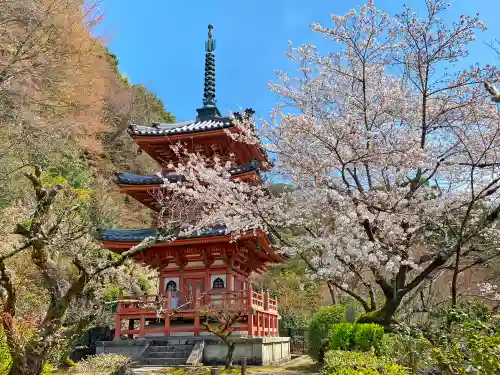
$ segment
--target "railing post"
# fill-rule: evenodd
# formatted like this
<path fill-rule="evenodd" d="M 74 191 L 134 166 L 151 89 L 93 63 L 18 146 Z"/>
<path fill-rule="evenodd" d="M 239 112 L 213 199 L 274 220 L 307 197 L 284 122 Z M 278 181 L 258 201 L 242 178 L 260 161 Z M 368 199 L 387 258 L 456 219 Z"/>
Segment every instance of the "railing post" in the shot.
<path fill-rule="evenodd" d="M 269 310 L 269 292 L 270 291 L 266 290 L 263 297 L 264 306 L 264 310 L 267 311 Z"/>

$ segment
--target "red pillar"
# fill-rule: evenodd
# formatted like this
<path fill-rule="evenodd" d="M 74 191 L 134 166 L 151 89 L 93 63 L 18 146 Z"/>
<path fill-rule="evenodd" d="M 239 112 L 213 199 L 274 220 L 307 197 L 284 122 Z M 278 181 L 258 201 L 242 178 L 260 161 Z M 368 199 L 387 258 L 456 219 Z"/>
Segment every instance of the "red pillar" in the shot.
<path fill-rule="evenodd" d="M 260 327 L 260 315 L 258 311 L 256 313 L 256 321 L 257 325 L 256 336 L 261 336 Z"/>
<path fill-rule="evenodd" d="M 117 313 L 115 316 L 115 332 L 114 337 L 115 339 L 119 339 L 121 335 L 121 316 Z"/>
<path fill-rule="evenodd" d="M 142 315 L 141 314 L 140 321 L 139 334 L 140 336 L 144 336 L 145 334 L 145 317 Z"/>
<path fill-rule="evenodd" d="M 170 315 L 166 314 L 165 313 L 164 320 L 164 331 L 165 335 L 169 336 L 170 334 Z"/>
<path fill-rule="evenodd" d="M 250 336 L 250 337 L 254 335 L 254 316 L 251 311 L 248 316 L 248 336 Z"/>
<path fill-rule="evenodd" d="M 198 314 L 196 313 L 194 317 L 194 336 L 199 336 L 200 330 L 200 318 Z"/>

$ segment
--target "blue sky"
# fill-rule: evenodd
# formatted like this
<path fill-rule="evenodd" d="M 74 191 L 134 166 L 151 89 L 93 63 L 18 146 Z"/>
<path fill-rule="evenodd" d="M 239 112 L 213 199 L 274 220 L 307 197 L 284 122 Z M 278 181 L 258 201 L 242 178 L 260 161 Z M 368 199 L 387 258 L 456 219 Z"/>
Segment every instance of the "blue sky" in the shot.
<path fill-rule="evenodd" d="M 356 0 L 214 0 L 210 1 L 188 0 L 102 0 L 102 6 L 106 19 L 97 32 L 109 39 L 108 46 L 119 58 L 121 71 L 134 83 L 144 84 L 162 99 L 167 109 L 175 114 L 179 121 L 193 119 L 196 114 L 195 109 L 202 105 L 204 62 L 204 42 L 207 37 L 207 25 L 212 22 L 217 43 L 216 56 L 216 95 L 218 107 L 223 114 L 249 107 L 255 109 L 258 116 L 266 116 L 275 103 L 277 98 L 268 90 L 268 82 L 275 79 L 274 70 L 292 71 L 294 67 L 283 55 L 290 39 L 294 44 L 315 43 L 323 50 L 333 49 L 333 43 L 310 31 L 309 25 L 315 21 L 328 25 L 330 13 L 344 14 L 351 8 L 358 8 L 364 1 Z M 496 0 L 451 0 L 453 5 L 446 15 L 446 19 L 457 19 L 460 14 L 473 14 L 478 12 L 489 29 L 478 36 L 478 41 L 471 49 L 470 62 L 494 63 L 493 54 L 483 42 L 490 42 L 497 36 L 500 40 L 500 3 Z M 418 10 L 424 4 L 423 0 L 380 0 L 375 2 L 377 6 L 391 14 L 400 12 L 404 3 Z"/>

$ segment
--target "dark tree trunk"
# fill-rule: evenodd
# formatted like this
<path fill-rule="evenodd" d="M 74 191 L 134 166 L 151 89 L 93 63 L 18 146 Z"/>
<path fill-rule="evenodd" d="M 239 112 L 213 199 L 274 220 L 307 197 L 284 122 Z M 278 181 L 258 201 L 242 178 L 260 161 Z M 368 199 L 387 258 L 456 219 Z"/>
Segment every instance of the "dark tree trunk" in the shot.
<path fill-rule="evenodd" d="M 454 269 L 452 278 L 451 291 L 451 303 L 454 308 L 457 304 L 458 287 L 457 285 L 459 272 L 460 258 L 460 248 L 456 251 L 456 255 Z"/>
<path fill-rule="evenodd" d="M 44 365 L 42 358 L 33 351 L 29 350 L 24 353 L 24 356 L 19 356 L 12 359 L 12 364 L 8 375 L 39 375 L 42 373 Z"/>
<path fill-rule="evenodd" d="M 336 288 L 335 287 L 331 282 L 327 281 L 327 285 L 329 290 L 332 301 L 332 304 L 335 305 L 337 304 L 336 292 Z"/>
<path fill-rule="evenodd" d="M 226 360 L 225 369 L 229 369 L 232 365 L 234 349 L 235 349 L 235 344 L 233 341 L 229 341 L 226 343 L 228 347 L 228 351 L 226 356 Z"/>
<path fill-rule="evenodd" d="M 390 326 L 394 321 L 394 315 L 398 308 L 401 302 L 401 298 L 396 297 L 391 299 L 387 299 L 384 304 L 383 307 L 374 311 L 363 314 L 357 321 L 359 323 L 373 323 L 381 325 L 387 330 L 390 330 Z"/>

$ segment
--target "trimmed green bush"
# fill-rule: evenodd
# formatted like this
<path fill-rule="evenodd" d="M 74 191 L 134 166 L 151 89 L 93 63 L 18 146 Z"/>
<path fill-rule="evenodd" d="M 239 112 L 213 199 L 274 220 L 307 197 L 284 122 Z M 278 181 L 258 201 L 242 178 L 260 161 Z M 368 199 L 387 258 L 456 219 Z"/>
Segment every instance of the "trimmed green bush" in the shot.
<path fill-rule="evenodd" d="M 330 375 L 409 375 L 408 371 L 404 367 L 399 365 L 384 357 L 378 357 L 370 353 L 364 352 L 355 352 L 331 350 L 326 353 L 325 360 L 325 369 L 324 373 Z"/>
<path fill-rule="evenodd" d="M 353 349 L 360 351 L 368 351 L 373 347 L 378 354 L 381 347 L 382 341 L 384 334 L 384 329 L 382 326 L 375 324 L 354 324 L 354 330 L 353 339 L 354 345 Z"/>
<path fill-rule="evenodd" d="M 354 324 L 350 323 L 342 323 L 338 324 L 333 324 L 331 328 L 330 335 L 330 348 L 334 350 L 349 350 L 352 348 L 353 344 L 354 328 Z"/>
<path fill-rule="evenodd" d="M 330 349 L 335 350 L 345 350 L 368 351 L 373 347 L 378 355 L 382 345 L 382 341 L 384 334 L 384 330 L 382 326 L 375 324 L 363 324 L 341 323 L 339 324 L 333 324 L 330 333 Z"/>
<path fill-rule="evenodd" d="M 343 322 L 345 319 L 345 306 L 327 306 L 319 309 L 313 316 L 309 325 L 308 338 L 308 347 L 309 355 L 316 360 L 320 360 L 322 349 L 325 344 L 325 340 L 329 339 L 331 327 L 334 324 Z"/>

